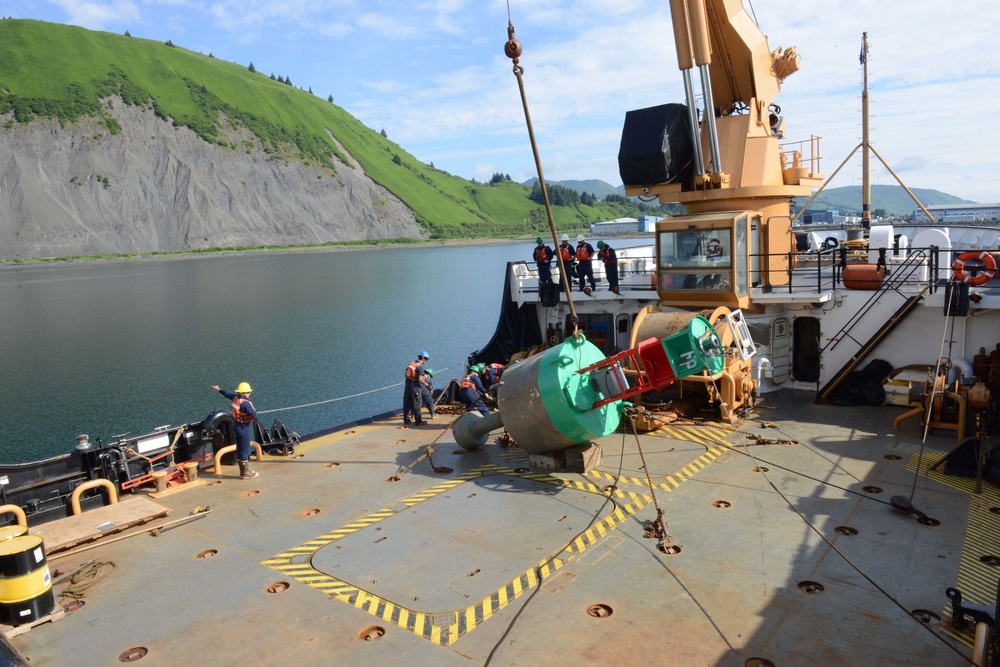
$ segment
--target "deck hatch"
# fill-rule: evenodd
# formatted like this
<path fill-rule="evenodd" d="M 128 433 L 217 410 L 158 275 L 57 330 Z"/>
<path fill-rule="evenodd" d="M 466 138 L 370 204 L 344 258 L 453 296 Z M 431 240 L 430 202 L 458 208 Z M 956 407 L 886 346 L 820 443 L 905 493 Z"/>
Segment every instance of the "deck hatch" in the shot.
<path fill-rule="evenodd" d="M 404 511 L 380 510 L 261 563 L 380 618 L 445 647 L 557 572 L 563 565 L 600 540 L 651 500 L 647 495 L 615 491 L 613 504 L 604 505 L 606 496 L 593 484 L 576 480 L 565 480 L 542 473 L 515 473 L 513 469 L 487 464 L 398 502 Z M 468 518 L 447 528 L 440 517 L 446 512 L 474 510 L 473 502 L 494 492 L 510 493 L 511 511 L 523 516 L 528 505 L 536 505 L 530 516 L 539 521 L 551 518 L 538 532 L 549 534 L 544 543 L 510 545 L 514 552 L 502 555 L 505 560 L 488 563 L 476 577 L 466 577 L 469 568 L 482 566 L 462 560 L 470 556 L 459 553 L 450 564 L 437 563 L 435 570 L 450 573 L 445 596 L 423 588 L 382 592 L 363 589 L 373 579 L 394 580 L 401 589 L 405 579 L 416 582 L 434 571 L 426 567 L 418 578 L 418 566 L 408 567 L 405 553 L 391 563 L 381 566 L 376 578 L 356 563 L 365 553 L 349 554 L 353 547 L 351 537 L 378 523 L 390 539 L 374 544 L 360 535 L 353 541 L 367 549 L 385 546 L 384 555 L 413 537 L 405 532 L 437 530 L 423 539 L 452 539 L 459 548 L 462 539 L 479 543 L 489 531 L 469 532 L 462 527 Z M 509 562 L 521 559 L 525 570 L 513 578 L 503 573 Z M 451 600 L 461 600 L 469 604 L 455 612 L 440 607 Z M 417 597 L 422 609 L 410 609 L 383 597 L 388 595 L 412 605 Z M 335 578 L 321 569 L 342 571 L 355 569 L 349 577 Z M 480 487 L 450 494 L 456 487 L 472 483 Z M 555 498 L 559 505 L 539 501 L 539 496 Z M 334 553 L 323 549 L 335 542 L 340 549 Z M 599 511 L 601 516 L 587 528 L 592 516 Z M 311 557 L 308 564 L 300 563 L 307 553 Z M 407 511 L 420 504 L 420 513 Z M 568 514 L 569 522 L 554 519 Z M 431 576 L 431 585 L 442 584 Z"/>

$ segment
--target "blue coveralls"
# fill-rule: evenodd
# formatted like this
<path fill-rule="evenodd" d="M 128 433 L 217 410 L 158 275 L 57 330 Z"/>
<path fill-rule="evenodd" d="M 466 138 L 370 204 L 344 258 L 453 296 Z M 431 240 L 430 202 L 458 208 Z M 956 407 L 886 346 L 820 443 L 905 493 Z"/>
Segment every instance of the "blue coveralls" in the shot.
<path fill-rule="evenodd" d="M 237 450 L 237 461 L 248 461 L 251 453 L 251 442 L 253 435 L 253 422 L 258 420 L 258 414 L 249 399 L 245 399 L 241 404 L 239 411 L 251 417 L 253 421 L 242 423 L 234 419 L 234 429 L 236 438 Z M 231 401 L 240 396 L 235 393 L 220 389 L 218 392 Z"/>
<path fill-rule="evenodd" d="M 535 249 L 533 255 L 533 259 L 537 264 L 539 276 L 539 283 L 552 283 L 551 266 L 551 261 L 554 256 L 552 249 L 546 245 L 539 244 Z"/>
<path fill-rule="evenodd" d="M 481 395 L 486 393 L 478 374 L 474 372 L 470 372 L 466 377 L 464 383 L 468 382 L 475 386 L 460 389 L 459 394 L 459 399 L 465 404 L 467 411 L 471 411 L 473 408 L 478 409 L 483 416 L 488 416 L 491 414 L 484 402 Z"/>
<path fill-rule="evenodd" d="M 421 384 L 421 397 L 423 406 L 427 408 L 431 419 L 435 418 L 435 410 L 432 395 L 433 387 L 431 381 L 428 379 L 426 384 Z"/>
<path fill-rule="evenodd" d="M 604 262 L 605 268 L 605 272 L 609 285 L 609 290 L 613 292 L 617 292 L 619 287 L 618 266 L 615 250 L 610 246 L 606 244 L 599 252 L 600 259 Z"/>
<path fill-rule="evenodd" d="M 421 415 L 421 404 L 422 400 L 420 376 L 424 374 L 423 362 L 420 362 L 416 370 L 417 374 L 417 378 L 413 380 L 405 379 L 403 403 L 403 419 L 404 425 L 409 424 L 412 416 L 413 420 L 416 425 L 422 425 L 423 421 Z"/>
<path fill-rule="evenodd" d="M 577 275 L 579 279 L 580 291 L 584 291 L 585 285 L 585 279 L 589 279 L 591 291 L 596 288 L 593 272 L 592 261 L 594 254 L 594 249 L 589 243 L 583 242 L 579 242 L 577 249 L 577 256 L 578 260 L 577 269 Z M 580 251 L 585 249 L 589 259 L 580 259 Z"/>

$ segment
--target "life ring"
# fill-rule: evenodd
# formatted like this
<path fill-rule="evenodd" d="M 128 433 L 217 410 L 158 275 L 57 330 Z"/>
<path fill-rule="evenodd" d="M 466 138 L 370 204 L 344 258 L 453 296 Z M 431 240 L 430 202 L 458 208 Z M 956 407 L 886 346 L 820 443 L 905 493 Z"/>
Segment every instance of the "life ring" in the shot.
<path fill-rule="evenodd" d="M 711 238 L 706 244 L 706 254 L 710 257 L 720 257 L 725 253 L 720 239 L 716 238 Z"/>
<path fill-rule="evenodd" d="M 961 254 L 955 261 L 953 265 L 953 280 L 968 283 L 972 286 L 982 285 L 988 282 L 996 275 L 997 269 L 996 261 L 990 253 L 986 251 L 979 252 L 969 251 Z M 981 269 L 966 273 L 966 263 L 978 260 L 984 265 Z"/>

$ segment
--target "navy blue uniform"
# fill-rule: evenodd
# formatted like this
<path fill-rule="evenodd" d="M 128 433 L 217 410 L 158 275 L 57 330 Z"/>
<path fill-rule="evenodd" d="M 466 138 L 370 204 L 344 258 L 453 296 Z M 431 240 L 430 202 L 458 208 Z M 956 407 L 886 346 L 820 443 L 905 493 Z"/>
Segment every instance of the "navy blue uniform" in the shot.
<path fill-rule="evenodd" d="M 551 266 L 551 261 L 555 255 L 549 246 L 539 243 L 536 247 L 533 253 L 533 259 L 537 264 L 539 276 L 539 283 L 552 283 Z"/>

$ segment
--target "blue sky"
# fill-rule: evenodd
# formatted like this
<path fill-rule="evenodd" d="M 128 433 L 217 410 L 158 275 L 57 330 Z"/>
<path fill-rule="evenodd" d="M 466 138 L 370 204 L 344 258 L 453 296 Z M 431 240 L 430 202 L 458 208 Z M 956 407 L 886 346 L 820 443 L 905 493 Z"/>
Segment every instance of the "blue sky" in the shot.
<path fill-rule="evenodd" d="M 462 177 L 484 180 L 499 171 L 521 181 L 536 175 L 516 81 L 502 47 L 507 38 L 507 0 L 278 0 L 0 0 L 0 15 L 44 20 L 164 41 L 291 79 L 292 84 L 333 100 L 374 130 L 381 130 L 417 158 Z M 872 145 L 910 188 L 932 188 L 977 202 L 1000 202 L 1000 49 L 995 45 L 1000 26 L 1000 2 L 972 0 L 952 5 L 933 0 L 832 0 L 825 2 L 762 0 L 744 3 L 769 39 L 769 48 L 797 46 L 802 70 L 788 78 L 775 102 L 783 108 L 787 141 L 821 135 L 822 169 L 829 176 L 861 141 L 861 33 L 867 30 L 870 44 L 869 76 L 872 99 Z M 547 180 L 598 178 L 618 186 L 617 153 L 625 111 L 683 99 L 666 0 L 509 0 L 510 16 L 525 50 L 521 59 L 528 102 Z M 833 186 L 861 184 L 860 152 L 845 164 Z M 873 155 L 873 184 L 896 183 Z"/>

